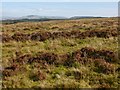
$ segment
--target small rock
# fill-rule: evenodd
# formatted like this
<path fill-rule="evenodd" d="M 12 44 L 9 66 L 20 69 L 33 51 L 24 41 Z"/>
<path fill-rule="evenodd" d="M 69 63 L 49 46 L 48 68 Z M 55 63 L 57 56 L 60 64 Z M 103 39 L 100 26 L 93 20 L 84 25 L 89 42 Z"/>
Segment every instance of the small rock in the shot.
<path fill-rule="evenodd" d="M 57 79 L 61 78 L 59 74 L 55 74 L 56 78 L 59 78 Z"/>

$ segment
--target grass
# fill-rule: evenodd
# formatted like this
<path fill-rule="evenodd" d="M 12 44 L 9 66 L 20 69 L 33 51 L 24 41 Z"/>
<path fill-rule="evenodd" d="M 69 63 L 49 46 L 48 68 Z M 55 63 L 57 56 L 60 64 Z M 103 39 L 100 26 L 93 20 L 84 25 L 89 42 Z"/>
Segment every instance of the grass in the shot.
<path fill-rule="evenodd" d="M 74 61 L 71 66 L 60 65 L 56 65 L 52 64 L 46 66 L 41 63 L 33 62 L 35 63 L 30 64 L 26 64 L 20 65 L 24 68 L 20 71 L 18 71 L 16 75 L 8 76 L 10 77 L 5 77 L 5 79 L 3 79 L 3 87 L 6 88 L 30 88 L 34 87 L 39 88 L 37 87 L 46 88 L 103 88 L 101 87 L 108 88 L 116 88 L 118 87 L 120 83 L 119 74 L 119 70 L 112 73 L 107 74 L 101 71 L 98 65 L 97 67 L 94 62 L 85 64 L 80 63 L 76 61 Z M 90 47 L 94 48 L 98 50 L 109 50 L 115 52 L 117 55 L 118 51 L 118 39 L 117 37 L 105 38 L 99 38 L 95 37 L 83 39 L 73 38 L 69 38 L 69 39 L 62 37 L 54 39 L 48 39 L 44 41 L 29 41 L 21 42 L 13 41 L 7 42 L 0 44 L 2 51 L 2 61 L 3 67 L 8 67 L 11 65 L 11 61 L 17 57 L 16 52 L 20 52 L 20 55 L 30 54 L 34 56 L 38 54 L 38 52 L 52 52 L 60 55 L 63 54 L 69 53 L 69 54 L 84 47 Z M 17 32 L 28 33 L 38 32 L 43 31 L 48 31 L 52 32 L 57 31 L 64 31 L 79 30 L 83 32 L 87 30 L 95 30 L 106 29 L 104 30 L 117 28 L 117 19 L 115 18 L 99 18 L 97 19 L 91 19 L 71 20 L 58 21 L 38 22 L 27 22 L 12 24 L 4 25 L 2 26 L 3 30 L 3 33 L 7 33 L 11 35 L 12 35 Z M 114 63 L 110 62 L 110 64 L 114 65 L 116 69 L 120 67 L 119 63 Z M 111 22 L 112 24 L 108 23 Z"/>
<path fill-rule="evenodd" d="M 54 52 L 59 54 L 63 54 L 68 52 L 72 52 L 76 50 L 81 49 L 83 47 L 93 47 L 99 50 L 103 49 L 110 50 L 117 52 L 118 48 L 118 43 L 117 38 L 106 38 L 108 39 L 103 38 L 99 38 L 95 37 L 95 38 L 80 39 L 72 39 L 60 38 L 53 40 L 47 40 L 43 42 L 31 41 L 22 42 L 18 42 L 12 41 L 7 43 L 3 43 L 3 47 L 2 50 L 3 55 L 2 57 L 4 61 L 4 58 L 12 56 L 13 57 L 15 57 L 15 53 L 16 51 L 20 51 L 22 53 L 30 53 L 34 54 L 41 51 L 48 52 Z"/>
<path fill-rule="evenodd" d="M 8 86 L 14 88 L 12 87 L 21 88 L 26 88 L 35 87 L 33 86 L 39 87 L 46 88 L 46 84 L 48 88 L 57 87 L 65 87 L 65 88 L 69 87 L 73 87 L 78 88 L 76 87 L 83 88 L 95 88 L 95 87 L 97 88 L 100 83 L 106 83 L 112 87 L 117 88 L 119 84 L 118 83 L 117 73 L 116 72 L 113 76 L 113 74 L 109 74 L 97 73 L 93 71 L 91 71 L 89 67 L 82 65 L 79 66 L 81 67 L 75 67 L 77 68 L 71 67 L 72 68 L 67 68 L 63 66 L 55 67 L 54 66 L 50 66 L 48 71 L 46 70 L 41 70 L 45 73 L 47 73 L 49 70 L 49 75 L 48 73 L 45 80 L 35 81 L 31 80 L 29 77 L 29 75 L 33 74 L 31 73 L 34 72 L 38 70 L 37 68 L 31 69 L 33 68 L 29 68 L 27 72 L 25 73 L 18 74 L 17 76 L 13 76 L 6 79 L 9 80 L 3 83 L 8 87 Z M 80 76 L 78 76 L 77 72 L 80 72 Z"/>

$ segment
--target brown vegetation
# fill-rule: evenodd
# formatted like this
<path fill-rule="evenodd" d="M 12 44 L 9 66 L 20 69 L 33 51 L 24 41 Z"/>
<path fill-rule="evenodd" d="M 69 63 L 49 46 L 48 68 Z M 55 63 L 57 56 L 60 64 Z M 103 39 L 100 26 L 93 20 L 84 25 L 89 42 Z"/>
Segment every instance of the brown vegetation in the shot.
<path fill-rule="evenodd" d="M 30 34 L 16 33 L 12 36 L 10 36 L 5 34 L 1 35 L 3 36 L 2 40 L 3 42 L 7 42 L 11 40 L 20 41 L 34 40 L 39 41 L 44 41 L 51 38 L 51 39 L 60 38 L 58 37 L 73 38 L 77 38 L 84 39 L 88 37 L 95 37 L 104 38 L 108 38 L 113 36 L 117 36 L 118 34 L 117 35 L 117 30 L 113 30 L 115 29 L 111 30 L 94 30 L 82 32 L 78 31 L 74 31 L 74 30 L 70 32 L 66 31 L 62 32 L 51 32 L 53 33 L 49 32 L 39 32 Z"/>
<path fill-rule="evenodd" d="M 15 59 L 13 59 L 13 63 L 11 67 L 6 67 L 4 71 L 3 70 L 3 75 L 6 76 L 14 75 L 16 70 L 17 71 L 18 71 L 20 67 L 20 65 L 21 65 L 25 64 L 30 63 L 30 64 L 34 62 L 41 63 L 42 63 L 42 66 L 46 66 L 48 64 L 53 64 L 57 65 L 61 64 L 67 66 L 72 66 L 70 65 L 76 61 L 82 64 L 86 64 L 95 63 L 96 67 L 100 68 L 99 69 L 98 71 L 100 70 L 104 73 L 113 73 L 115 70 L 115 66 L 111 64 L 112 60 L 117 59 L 114 57 L 116 57 L 114 52 L 106 50 L 102 50 L 100 51 L 93 49 L 95 48 L 86 47 L 84 48 L 83 48 L 72 53 L 72 57 L 70 54 L 59 55 L 52 53 L 45 53 L 41 52 L 39 53 L 35 56 L 29 55 L 31 54 L 22 55 L 18 57 Z M 17 63 L 19 64 L 16 64 Z"/>

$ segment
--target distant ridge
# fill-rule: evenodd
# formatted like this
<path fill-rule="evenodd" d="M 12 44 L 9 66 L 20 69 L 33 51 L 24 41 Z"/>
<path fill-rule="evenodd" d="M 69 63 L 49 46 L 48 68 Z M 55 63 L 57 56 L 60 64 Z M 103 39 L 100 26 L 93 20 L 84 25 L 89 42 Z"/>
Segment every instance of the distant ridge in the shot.
<path fill-rule="evenodd" d="M 20 22 L 37 22 L 44 21 L 57 20 L 72 20 L 77 19 L 90 18 L 104 18 L 106 17 L 101 17 L 87 16 L 74 16 L 69 18 L 60 16 L 46 16 L 32 15 L 26 15 L 28 16 L 16 17 L 2 17 L 2 20 L 1 20 L 3 24 L 12 24 Z"/>
<path fill-rule="evenodd" d="M 2 17 L 2 20 L 16 20 L 27 19 L 31 20 L 29 19 L 75 19 L 88 18 L 103 18 L 101 17 L 88 16 L 74 16 L 69 18 L 61 16 L 46 16 L 32 15 L 26 15 L 28 16 L 16 17 Z"/>
<path fill-rule="evenodd" d="M 26 15 L 28 16 L 16 17 L 17 18 L 13 17 L 3 17 L 2 20 L 14 20 L 27 19 L 68 19 L 66 17 L 58 16 L 45 16 L 33 15 Z"/>
<path fill-rule="evenodd" d="M 89 18 L 103 18 L 101 17 L 88 16 L 73 16 L 75 17 L 70 17 L 70 19 L 76 19 Z"/>

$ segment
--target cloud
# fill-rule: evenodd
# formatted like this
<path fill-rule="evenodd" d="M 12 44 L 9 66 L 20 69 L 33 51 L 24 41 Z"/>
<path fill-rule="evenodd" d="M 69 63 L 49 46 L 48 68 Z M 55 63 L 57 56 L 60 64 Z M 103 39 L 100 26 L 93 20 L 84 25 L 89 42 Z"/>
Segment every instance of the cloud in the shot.
<path fill-rule="evenodd" d="M 33 9 L 38 12 L 40 11 L 43 11 L 43 9 L 41 8 L 37 8 L 39 9 Z"/>

